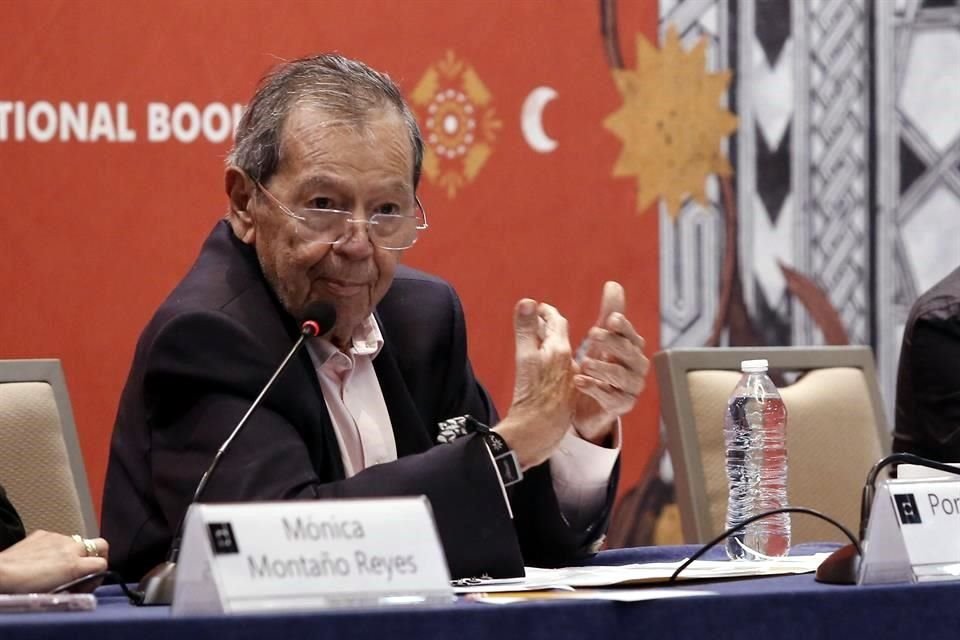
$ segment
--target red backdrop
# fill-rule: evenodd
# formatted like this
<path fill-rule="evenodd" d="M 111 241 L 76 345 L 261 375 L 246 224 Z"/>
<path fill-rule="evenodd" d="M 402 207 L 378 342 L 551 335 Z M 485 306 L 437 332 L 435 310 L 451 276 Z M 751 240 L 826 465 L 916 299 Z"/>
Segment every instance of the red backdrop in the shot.
<path fill-rule="evenodd" d="M 25 1 L 0 4 L 0 40 L 5 44 L 0 64 L 0 283 L 4 308 L 0 318 L 0 358 L 56 357 L 63 361 L 93 493 L 98 508 L 116 405 L 140 328 L 191 263 L 202 239 L 225 209 L 221 170 L 228 142 L 148 140 L 147 104 L 243 104 L 260 75 L 279 59 L 335 49 L 388 72 L 409 96 L 427 71 L 451 53 L 480 79 L 490 96 L 486 108 L 498 122 L 485 163 L 453 193 L 426 179 L 420 189 L 432 226 L 405 261 L 451 280 L 462 296 L 467 314 L 474 365 L 502 409 L 508 406 L 512 383 L 511 305 L 523 295 L 554 303 L 568 318 L 576 342 L 596 317 L 602 281 L 615 278 L 627 287 L 628 312 L 654 353 L 658 342 L 657 220 L 653 213 L 635 213 L 635 180 L 611 177 L 621 143 L 601 123 L 622 104 L 604 56 L 597 2 L 476 2 L 357 0 L 318 2 L 173 1 L 147 5 L 119 0 L 83 2 Z M 40 101 L 58 107 L 104 102 L 116 127 L 120 102 L 126 105 L 133 142 L 110 141 L 90 122 L 85 143 L 68 131 L 67 140 L 40 140 L 50 131 Z M 623 489 L 634 483 L 656 440 L 658 413 L 653 376 L 647 391 L 626 424 Z M 558 96 L 542 110 L 543 130 L 559 144 L 550 154 L 534 151 L 522 133 L 520 112 L 525 99 L 538 86 L 552 87 Z M 620 29 L 629 61 L 635 33 L 655 34 L 656 1 L 648 0 L 620 8 Z M 19 136 L 17 110 L 23 108 L 23 133 Z"/>

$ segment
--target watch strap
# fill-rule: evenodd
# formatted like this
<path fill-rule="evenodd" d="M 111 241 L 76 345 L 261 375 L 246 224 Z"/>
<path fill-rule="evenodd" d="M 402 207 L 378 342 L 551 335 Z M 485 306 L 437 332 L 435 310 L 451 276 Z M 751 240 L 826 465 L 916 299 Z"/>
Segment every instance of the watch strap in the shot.
<path fill-rule="evenodd" d="M 441 443 L 448 443 L 470 433 L 476 433 L 485 443 L 492 457 L 497 468 L 504 486 L 507 487 L 522 481 L 523 474 L 515 454 L 500 434 L 470 415 L 465 415 L 446 420 L 438 424 L 440 429 L 436 440 Z"/>

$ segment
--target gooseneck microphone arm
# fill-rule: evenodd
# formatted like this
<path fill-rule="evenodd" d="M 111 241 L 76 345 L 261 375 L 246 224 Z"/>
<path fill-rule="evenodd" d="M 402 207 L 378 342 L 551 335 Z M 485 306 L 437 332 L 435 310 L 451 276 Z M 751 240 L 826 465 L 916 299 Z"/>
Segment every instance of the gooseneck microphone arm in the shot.
<path fill-rule="evenodd" d="M 205 488 L 212 473 L 217 466 L 223 454 L 257 408 L 276 380 L 285 369 L 288 363 L 298 352 L 306 338 L 316 336 L 317 324 L 311 320 L 304 323 L 301 334 L 295 344 L 237 424 L 218 450 L 210 465 L 203 475 L 194 493 L 191 503 L 199 500 Z"/>
<path fill-rule="evenodd" d="M 880 472 L 885 468 L 893 464 L 912 464 L 938 470 L 955 475 L 960 475 L 960 468 L 908 453 L 896 453 L 885 457 L 875 463 L 868 473 L 862 495 L 859 540 L 863 541 L 865 537 L 874 495 L 876 491 L 876 480 Z"/>
<path fill-rule="evenodd" d="M 302 324 L 300 336 L 292 348 L 250 406 L 247 411 L 218 450 L 210 465 L 203 475 L 194 493 L 191 503 L 198 501 L 204 490 L 213 471 L 217 466 L 223 454 L 257 408 L 276 380 L 286 368 L 289 362 L 297 353 L 307 338 L 317 336 L 320 332 L 320 325 L 315 320 L 307 320 Z"/>
<path fill-rule="evenodd" d="M 895 453 L 881 459 L 874 464 L 867 475 L 861 498 L 860 522 L 858 538 L 860 545 L 847 545 L 832 553 L 817 569 L 816 576 L 817 581 L 833 584 L 857 584 L 860 574 L 860 566 L 863 556 L 860 547 L 865 540 L 873 502 L 876 492 L 876 483 L 881 471 L 892 464 L 912 464 L 938 470 L 960 476 L 960 469 L 943 463 L 931 460 L 909 453 Z"/>
<path fill-rule="evenodd" d="M 221 457 L 258 407 L 277 379 L 286 368 L 289 362 L 298 352 L 307 338 L 317 336 L 320 332 L 320 326 L 315 320 L 308 320 L 302 323 L 300 336 L 274 373 L 251 404 L 246 412 L 220 447 L 199 482 L 189 504 L 198 502 L 203 493 L 212 474 L 218 465 Z M 179 523 L 169 551 L 167 561 L 176 562 L 178 557 L 186 515 L 186 511 Z"/>
<path fill-rule="evenodd" d="M 156 566 L 141 579 L 137 589 L 141 599 L 139 604 L 148 605 L 166 605 L 172 603 L 177 564 L 188 507 L 197 502 L 203 494 L 209 480 L 223 455 L 272 387 L 274 383 L 303 345 L 306 338 L 320 335 L 334 326 L 336 319 L 336 311 L 332 304 L 324 303 L 314 303 L 308 307 L 304 314 L 308 319 L 301 324 L 300 336 L 243 416 L 220 447 L 203 475 L 174 532 L 166 561 Z"/>

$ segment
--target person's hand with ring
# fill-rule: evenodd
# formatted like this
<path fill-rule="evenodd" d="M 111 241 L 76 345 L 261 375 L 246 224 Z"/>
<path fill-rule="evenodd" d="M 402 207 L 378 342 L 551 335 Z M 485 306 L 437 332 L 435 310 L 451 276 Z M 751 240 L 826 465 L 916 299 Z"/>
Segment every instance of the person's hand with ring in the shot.
<path fill-rule="evenodd" d="M 84 538 L 78 535 L 70 536 L 39 530 L 33 532 L 23 540 L 0 553 L 0 593 L 23 593 L 47 591 L 57 586 L 86 575 L 106 571 L 109 546 L 104 538 Z M 95 582 L 86 587 L 91 590 L 97 586 Z"/>

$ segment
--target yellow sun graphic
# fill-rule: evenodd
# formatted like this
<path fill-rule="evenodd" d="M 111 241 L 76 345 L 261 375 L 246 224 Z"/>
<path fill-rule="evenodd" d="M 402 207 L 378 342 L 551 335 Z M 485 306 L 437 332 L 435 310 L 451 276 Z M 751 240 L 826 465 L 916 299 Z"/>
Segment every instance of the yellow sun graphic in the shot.
<path fill-rule="evenodd" d="M 637 37 L 636 70 L 613 70 L 613 79 L 624 100 L 623 106 L 604 120 L 604 126 L 620 138 L 625 144 L 612 172 L 615 177 L 635 176 L 637 180 L 637 209 L 642 212 L 659 197 L 663 198 L 668 211 L 675 219 L 684 200 L 689 196 L 706 205 L 705 182 L 710 173 L 728 177 L 733 171 L 721 148 L 721 140 L 736 129 L 738 119 L 721 105 L 721 98 L 726 92 L 731 75 L 729 70 L 713 73 L 705 72 L 707 37 L 702 38 L 688 53 L 684 51 L 675 28 L 671 26 L 667 31 L 662 49 L 658 49 L 641 36 Z"/>

